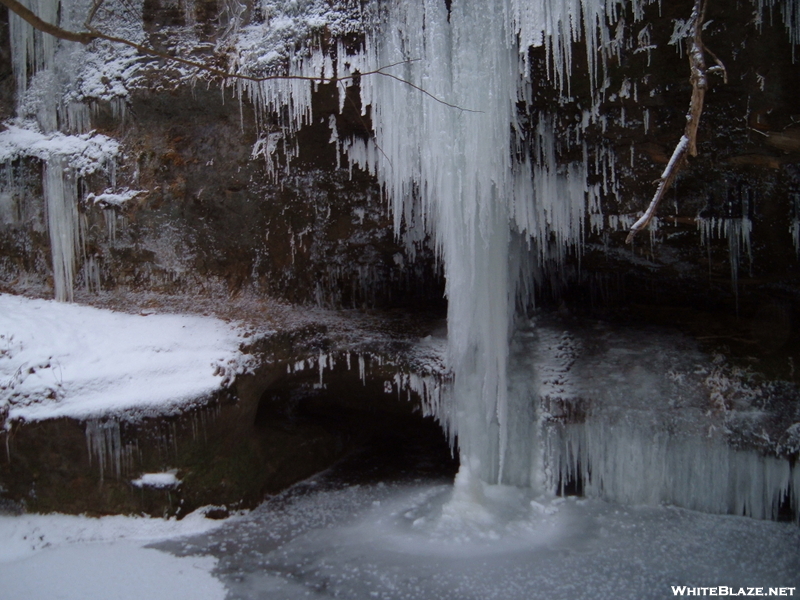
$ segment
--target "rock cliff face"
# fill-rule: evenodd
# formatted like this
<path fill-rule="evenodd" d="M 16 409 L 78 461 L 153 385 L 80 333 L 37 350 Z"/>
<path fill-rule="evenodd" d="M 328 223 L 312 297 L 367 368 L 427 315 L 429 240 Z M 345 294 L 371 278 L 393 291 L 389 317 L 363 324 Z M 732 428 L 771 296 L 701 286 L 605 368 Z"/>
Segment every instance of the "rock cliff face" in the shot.
<path fill-rule="evenodd" d="M 749 4 L 718 1 L 709 4 L 704 42 L 726 66 L 727 79 L 712 73 L 700 127 L 699 153 L 682 172 L 659 211 L 654 227 L 631 247 L 623 243 L 630 225 L 650 201 L 655 184 L 682 132 L 691 94 L 688 62 L 681 46 L 680 26 L 692 14 L 690 1 L 664 7 L 643 3 L 641 15 L 629 14 L 618 22 L 611 60 L 602 72 L 602 92 L 590 89 L 584 42 L 576 42 L 569 90 L 558 91 L 543 47 L 531 47 L 529 61 L 535 96 L 519 107 L 523 133 L 533 145 L 543 124 L 557 132 L 556 164 L 587 161 L 587 186 L 598 191 L 584 208 L 582 242 L 569 259 L 539 277 L 539 302 L 553 299 L 577 310 L 633 303 L 659 304 L 668 290 L 670 303 L 718 307 L 753 319 L 765 303 L 792 304 L 796 270 L 798 172 L 798 104 L 791 85 L 800 74 L 778 5 L 760 10 Z M 335 84 L 314 86 L 311 121 L 295 134 L 286 155 L 257 153 L 265 132 L 276 132 L 281 116 L 258 117 L 250 101 L 240 102 L 212 76 L 201 75 L 201 81 L 157 58 L 139 60 L 134 78 L 106 72 L 103 91 L 78 98 L 89 110 L 90 128 L 120 141 L 114 184 L 137 193 L 125 203 L 104 202 L 102 194 L 111 185 L 106 173 L 85 177 L 78 183 L 82 246 L 74 279 L 76 289 L 147 291 L 196 294 L 211 289 L 236 293 L 246 289 L 296 302 L 340 306 L 420 304 L 439 300 L 443 288 L 429 251 L 412 257 L 396 239 L 378 181 L 356 167 L 347 167 L 335 138 L 370 137 L 369 110 L 363 116 L 357 86 L 349 87 L 340 110 Z M 41 159 L 17 158 L 8 165 L 2 204 L 2 273 L 5 290 L 47 289 L 53 278 L 43 201 Z M 149 0 L 141 5 L 140 26 L 145 45 L 212 63 L 221 51 L 217 44 L 233 18 L 227 3 Z M 16 112 L 5 11 L 3 112 L 8 118 Z M 321 26 L 308 30 L 319 46 L 333 47 L 337 31 Z M 238 17 L 240 24 L 270 18 L 268 7 L 248 6 Z M 98 45 L 81 55 L 98 61 L 117 57 Z M 359 45 L 358 33 L 339 31 L 339 41 Z M 110 78 L 118 77 L 124 91 L 114 91 Z M 590 106 L 598 114 L 582 127 Z M 580 127 L 583 143 L 570 143 Z"/>

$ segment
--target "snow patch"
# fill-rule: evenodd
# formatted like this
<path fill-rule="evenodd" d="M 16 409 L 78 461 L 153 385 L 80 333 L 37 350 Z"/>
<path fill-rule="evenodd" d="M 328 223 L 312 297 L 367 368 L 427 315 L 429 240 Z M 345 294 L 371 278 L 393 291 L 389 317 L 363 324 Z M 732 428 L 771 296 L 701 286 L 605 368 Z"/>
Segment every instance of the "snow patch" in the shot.
<path fill-rule="evenodd" d="M 3 348 L 0 358 L 0 409 L 8 410 L 8 420 L 34 421 L 60 417 L 94 419 L 128 412 L 161 413 L 204 398 L 228 383 L 237 374 L 247 369 L 246 358 L 239 351 L 242 331 L 215 318 L 171 315 L 131 315 L 93 308 L 0 294 L 0 326 Z"/>
<path fill-rule="evenodd" d="M 131 481 L 132 485 L 139 488 L 169 489 L 178 487 L 182 481 L 176 477 L 177 470 L 170 470 L 170 471 L 159 473 L 147 473 L 136 479 Z"/>

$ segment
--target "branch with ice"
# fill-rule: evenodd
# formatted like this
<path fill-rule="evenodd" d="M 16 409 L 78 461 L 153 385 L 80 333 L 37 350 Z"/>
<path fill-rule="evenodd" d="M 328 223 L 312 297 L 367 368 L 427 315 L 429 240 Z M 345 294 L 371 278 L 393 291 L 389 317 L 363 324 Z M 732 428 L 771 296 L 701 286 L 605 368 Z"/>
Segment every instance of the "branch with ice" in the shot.
<path fill-rule="evenodd" d="M 690 80 L 693 90 L 689 110 L 686 116 L 686 125 L 684 133 L 677 145 L 667 166 L 658 181 L 658 186 L 650 205 L 642 216 L 632 227 L 626 239 L 626 243 L 630 244 L 638 232 L 647 227 L 654 216 L 662 199 L 674 181 L 678 173 L 686 163 L 687 156 L 697 156 L 697 147 L 696 138 L 703 107 L 705 93 L 708 86 L 707 75 L 709 71 L 721 71 L 726 84 L 727 76 L 723 63 L 703 44 L 702 37 L 703 25 L 707 2 L 703 0 L 695 0 L 691 19 L 679 28 L 676 23 L 676 31 L 669 43 L 677 42 L 680 38 L 687 37 L 688 56 L 691 70 Z M 705 55 L 706 51 L 715 61 L 717 66 L 706 68 Z"/>

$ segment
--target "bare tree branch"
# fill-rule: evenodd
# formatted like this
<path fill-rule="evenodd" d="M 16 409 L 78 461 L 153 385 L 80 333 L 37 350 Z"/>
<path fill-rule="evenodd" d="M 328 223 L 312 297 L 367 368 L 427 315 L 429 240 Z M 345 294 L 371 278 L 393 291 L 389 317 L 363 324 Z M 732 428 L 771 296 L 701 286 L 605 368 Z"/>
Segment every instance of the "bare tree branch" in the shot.
<path fill-rule="evenodd" d="M 704 97 L 708 86 L 707 77 L 708 70 L 705 61 L 705 52 L 709 52 L 718 66 L 713 68 L 722 70 L 725 82 L 727 82 L 727 73 L 723 64 L 713 53 L 704 46 L 702 39 L 702 31 L 705 15 L 707 0 L 695 0 L 691 18 L 693 22 L 692 34 L 687 41 L 689 62 L 691 71 L 690 80 L 693 89 L 684 134 L 680 139 L 667 166 L 659 179 L 659 183 L 653 199 L 644 214 L 633 225 L 626 239 L 626 243 L 631 243 L 638 232 L 647 227 L 654 216 L 660 202 L 674 181 L 678 173 L 686 163 L 687 156 L 697 156 L 697 145 L 696 140 L 698 128 L 703 109 Z"/>
<path fill-rule="evenodd" d="M 4 5 L 11 11 L 27 22 L 36 29 L 58 38 L 83 44 L 88 44 L 100 36 L 90 32 L 75 32 L 69 31 L 47 22 L 41 19 L 26 7 L 16 0 L 0 0 L 0 4 Z"/>
<path fill-rule="evenodd" d="M 199 70 L 226 80 L 235 79 L 259 82 L 274 80 L 301 80 L 319 83 L 332 83 L 351 80 L 365 76 L 378 75 L 390 78 L 409 86 L 437 102 L 446 106 L 467 112 L 483 112 L 468 109 L 446 102 L 413 83 L 392 74 L 386 73 L 385 69 L 416 60 L 414 59 L 347 76 L 338 78 L 331 78 L 295 75 L 279 75 L 257 76 L 232 72 L 217 68 L 210 64 L 173 55 L 134 42 L 130 40 L 106 34 L 92 27 L 90 23 L 104 0 L 95 0 L 85 24 L 87 31 L 77 32 L 67 30 L 43 20 L 16 0 L 0 0 L 0 5 L 4 5 L 36 29 L 59 39 L 80 43 L 86 45 L 96 40 L 104 40 L 133 48 L 142 54 L 164 59 L 195 68 Z"/>

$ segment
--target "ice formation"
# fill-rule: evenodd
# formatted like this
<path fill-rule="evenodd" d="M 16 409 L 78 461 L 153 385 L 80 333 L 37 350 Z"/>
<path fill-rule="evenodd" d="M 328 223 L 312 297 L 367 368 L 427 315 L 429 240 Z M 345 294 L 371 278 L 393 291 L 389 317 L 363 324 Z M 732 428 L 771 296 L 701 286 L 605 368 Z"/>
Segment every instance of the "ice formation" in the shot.
<path fill-rule="evenodd" d="M 416 398 L 424 417 L 434 417 L 444 424 L 448 410 L 445 405 L 449 397 L 446 391 L 448 384 L 448 376 L 442 363 L 442 352 L 435 342 L 421 345 L 426 346 L 417 351 L 410 365 L 407 357 L 400 365 L 393 359 L 379 352 L 361 351 L 357 352 L 345 351 L 343 357 L 340 353 L 326 352 L 287 364 L 287 374 L 299 373 L 309 370 L 317 370 L 319 380 L 314 385 L 315 389 L 324 389 L 326 385 L 326 371 L 331 371 L 344 361 L 347 371 L 358 369 L 358 380 L 365 386 L 368 379 L 384 377 L 384 392 L 409 401 Z M 386 379 L 387 370 L 395 373 Z"/>
<path fill-rule="evenodd" d="M 274 176 L 298 153 L 296 133 L 312 120 L 312 93 L 319 82 L 336 80 L 343 109 L 348 86 L 359 83 L 362 111 L 370 116 L 374 137 L 343 139 L 331 121 L 331 139 L 350 165 L 370 171 L 379 180 L 392 211 L 396 233 L 405 232 L 410 256 L 428 233 L 444 267 L 448 305 L 448 366 L 453 374 L 452 402 L 432 401 L 431 410 L 448 409 L 438 416 L 462 454 L 462 479 L 472 476 L 491 482 L 531 484 L 530 464 L 543 461 L 540 450 L 523 442 L 531 398 L 509 382 L 509 342 L 518 300 L 524 302 L 543 267 L 560 265 L 569 252 L 580 253 L 586 228 L 597 231 L 605 226 L 600 197 L 617 189 L 617 159 L 605 146 L 588 149 L 583 130 L 593 122 L 605 130 L 609 119 L 598 110 L 607 93 L 606 66 L 620 56 L 625 40 L 625 12 L 639 22 L 653 0 L 468 0 L 377 3 L 362 13 L 359 3 L 261 1 L 257 7 L 263 22 L 242 27 L 236 1 L 225 2 L 230 33 L 237 33 L 232 67 L 247 78 L 230 79 L 225 83 L 256 107 L 259 136 L 251 155 L 264 159 Z M 80 175 L 62 154 L 47 159 L 45 178 L 57 297 L 68 300 L 80 246 L 74 180 Z M 519 105 L 532 106 L 529 47 L 545 47 L 547 76 L 563 98 L 570 95 L 574 45 L 583 40 L 592 101 L 572 128 L 557 135 L 552 118 L 546 113 L 527 115 L 536 126 L 530 138 L 521 123 Z M 19 89 L 45 88 L 46 80 L 63 74 L 56 66 L 56 44 L 11 15 L 13 61 Z M 84 110 L 60 99 L 49 108 L 27 94 L 44 135 L 57 136 L 56 129 L 82 131 L 88 121 Z M 597 457 L 615 451 L 612 441 L 579 441 L 568 431 L 563 442 L 568 450 L 592 447 L 591 458 L 563 462 L 562 472 L 582 472 L 585 486 L 598 485 L 602 463 Z M 698 223 L 705 238 L 725 233 L 730 245 L 732 278 L 736 277 L 741 248 L 749 253 L 750 220 L 744 219 Z M 327 49 L 313 36 L 323 24 L 333 32 L 365 29 L 364 47 L 349 48 L 340 42 Z M 780 7 L 793 44 L 798 43 L 798 0 L 785 0 Z M 57 2 L 26 0 L 41 17 L 57 22 Z M 580 151 L 582 157 L 565 165 L 556 161 L 558 146 Z M 750 513 L 764 514 L 773 499 L 746 502 Z M 410 379 L 389 384 L 428 392 L 426 383 Z M 649 32 L 638 30 L 638 50 L 650 52 Z M 190 26 L 194 19 L 193 1 L 178 2 Z M 636 98 L 636 85 L 625 82 L 617 95 Z M 134 78 L 135 60 L 129 56 L 122 63 L 127 78 Z M 775 6 L 775 0 L 757 0 L 758 15 Z M 321 355 L 316 362 L 321 378 L 330 358 Z M 778 467 L 770 478 L 783 487 L 784 476 Z M 61 8 L 77 9 L 81 2 L 61 0 Z M 599 176 L 599 183 L 589 184 L 589 173 Z M 609 216 L 611 229 L 623 222 Z M 597 475 L 588 480 L 589 462 Z M 125 89 L 106 95 L 121 98 Z M 732 510 L 743 508 L 737 499 Z"/>
<path fill-rule="evenodd" d="M 122 442 L 120 423 L 115 419 L 102 420 L 96 419 L 91 419 L 86 422 L 85 433 L 90 462 L 96 462 L 101 482 L 110 470 L 118 480 L 123 473 L 129 472 L 132 468 L 135 448 Z"/>
<path fill-rule="evenodd" d="M 13 162 L 22 158 L 34 158 L 43 161 L 43 190 L 47 226 L 50 240 L 55 298 L 61 301 L 72 301 L 74 280 L 82 258 L 83 242 L 78 208 L 80 180 L 95 172 L 105 172 L 113 189 L 115 185 L 115 162 L 120 154 L 119 144 L 106 136 L 87 132 L 90 128 L 90 115 L 98 100 L 111 101 L 114 115 L 123 117 L 119 99 L 127 93 L 122 81 L 135 79 L 137 58 L 130 48 L 121 50 L 121 59 L 110 60 L 108 52 L 88 53 L 79 44 L 62 42 L 37 30 L 10 10 L 9 23 L 12 66 L 17 84 L 17 121 L 0 134 L 0 159 L 4 162 L 7 175 L 6 187 L 13 187 Z M 45 21 L 73 30 L 80 30 L 90 5 L 82 0 L 59 1 L 43 0 L 24 0 L 22 4 Z M 94 263 L 84 268 L 90 278 L 85 280 L 86 286 L 99 288 L 99 271 Z M 138 32 L 121 23 L 126 36 L 134 41 L 138 40 Z"/>
<path fill-rule="evenodd" d="M 558 451 L 537 446 L 536 416 L 530 409 L 536 399 L 525 382 L 513 386 L 509 378 L 509 342 L 518 294 L 531 289 L 538 268 L 561 265 L 568 251 L 580 252 L 589 213 L 591 228 L 602 228 L 601 193 L 616 192 L 616 156 L 602 146 L 593 149 L 593 166 L 581 132 L 590 122 L 606 123 L 598 111 L 605 65 L 620 51 L 619 20 L 629 5 L 638 20 L 648 2 L 482 2 L 466 0 L 448 6 L 432 0 L 418 3 L 392 3 L 380 15 L 362 56 L 348 57 L 351 70 L 390 72 L 394 77 L 361 77 L 362 106 L 369 106 L 375 138 L 340 142 L 351 163 L 372 172 L 381 181 L 393 211 L 396 229 L 423 230 L 432 236 L 444 266 L 448 304 L 448 364 L 454 375 L 452 412 L 444 417 L 452 440 L 457 439 L 462 464 L 458 488 L 472 489 L 471 476 L 490 482 L 540 486 L 553 491 L 557 486 L 543 474 L 580 480 L 588 492 L 628 502 L 673 502 L 706 510 L 774 518 L 781 502 L 797 496 L 797 474 L 787 462 L 732 451 L 723 444 L 708 449 L 717 459 L 705 463 L 718 477 L 712 481 L 703 474 L 681 474 L 680 461 L 705 449 L 668 440 L 642 454 L 640 462 L 612 458 L 623 452 L 639 452 L 644 445 L 635 443 L 637 430 L 604 437 L 600 423 L 577 432 L 567 429 Z M 558 139 L 548 114 L 534 115 L 537 130 L 529 142 L 521 133 L 516 105 L 531 98 L 527 47 L 546 46 L 548 77 L 562 93 L 569 93 L 573 41 L 585 39 L 594 106 L 589 107 L 567 141 Z M 742 251 L 750 254 L 750 218 L 698 222 L 704 239 L 724 235 L 728 238 L 734 290 Z M 564 165 L 556 165 L 556 143 L 570 143 L 582 150 L 583 159 Z M 590 166 L 603 182 L 588 185 Z M 637 92 L 628 84 L 619 94 L 629 96 Z M 634 489 L 637 481 L 649 481 L 645 487 Z"/>
<path fill-rule="evenodd" d="M 36 158 L 43 162 L 43 191 L 47 224 L 50 239 L 55 298 L 62 301 L 72 301 L 74 277 L 82 251 L 82 235 L 78 210 L 79 193 L 78 188 L 79 179 L 98 171 L 105 171 L 113 178 L 114 162 L 120 151 L 118 143 L 104 135 L 98 134 L 67 135 L 57 132 L 46 134 L 40 133 L 35 125 L 29 123 L 27 128 L 10 126 L 0 134 L 0 161 L 6 164 L 6 187 L 13 187 L 13 162 L 21 158 Z"/>
<path fill-rule="evenodd" d="M 737 218 L 696 218 L 697 226 L 701 234 L 701 243 L 705 245 L 710 244 L 711 240 L 724 237 L 727 239 L 732 288 L 738 305 L 738 279 L 740 268 L 740 263 L 743 251 L 747 254 L 749 265 L 752 270 L 753 255 L 750 239 L 752 228 L 752 222 L 747 215 Z"/>
<path fill-rule="evenodd" d="M 800 512 L 800 470 L 787 460 L 751 451 L 734 449 L 722 441 L 627 426 L 598 423 L 568 424 L 549 429 L 546 438 L 547 490 L 553 493 L 562 492 L 565 483 L 577 484 L 585 495 L 625 504 L 674 505 L 710 513 L 739 515 L 762 519 L 777 519 L 782 509 L 790 507 L 793 514 Z"/>
<path fill-rule="evenodd" d="M 589 158 L 578 126 L 572 143 L 582 149 L 583 159 L 562 167 L 556 164 L 556 135 L 549 115 L 534 115 L 538 123 L 533 141 L 528 145 L 518 120 L 517 102 L 529 101 L 532 93 L 527 60 L 528 46 L 545 46 L 550 78 L 563 93 L 569 91 L 573 41 L 586 40 L 589 75 L 595 97 L 605 62 L 617 51 L 612 40 L 625 2 L 481 2 L 465 0 L 446 7 L 442 1 L 391 4 L 380 17 L 361 57 L 349 57 L 351 68 L 370 73 L 382 69 L 394 76 L 361 77 L 362 106 L 370 106 L 375 140 L 343 144 L 350 162 L 372 172 L 381 180 L 392 207 L 397 232 L 404 226 L 431 234 L 444 265 L 448 303 L 449 364 L 455 376 L 453 390 L 455 408 L 447 423 L 453 441 L 457 436 L 463 465 L 485 480 L 515 483 L 522 475 L 505 469 L 509 415 L 507 368 L 509 338 L 518 290 L 531 290 L 531 278 L 544 263 L 561 264 L 568 251 L 581 252 L 587 204 L 602 218 L 596 187 L 588 185 Z M 585 125 L 600 116 L 592 107 L 583 118 Z M 645 3 L 635 2 L 634 12 L 639 15 Z M 440 101 L 419 92 L 419 87 Z M 600 148 L 594 160 L 604 156 Z"/>

